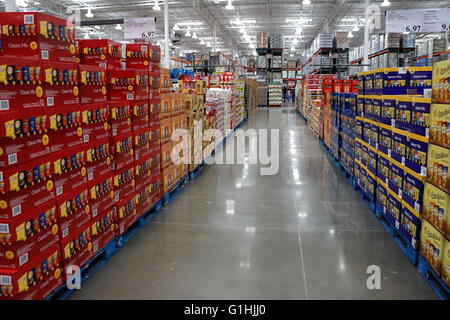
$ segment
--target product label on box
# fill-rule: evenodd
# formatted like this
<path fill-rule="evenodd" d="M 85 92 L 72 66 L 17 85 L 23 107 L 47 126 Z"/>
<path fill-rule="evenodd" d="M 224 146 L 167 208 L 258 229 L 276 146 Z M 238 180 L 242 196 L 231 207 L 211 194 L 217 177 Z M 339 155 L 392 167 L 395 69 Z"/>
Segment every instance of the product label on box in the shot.
<path fill-rule="evenodd" d="M 427 170 L 427 181 L 429 181 L 441 189 L 447 192 L 450 192 L 450 183 L 449 179 L 448 170 L 450 163 L 450 150 L 431 144 L 430 144 L 428 149 Z"/>
<path fill-rule="evenodd" d="M 425 220 L 422 221 L 421 236 L 420 247 L 420 251 L 422 255 L 439 275 L 441 273 L 442 259 L 444 242 L 444 238 L 441 233 Z"/>
<path fill-rule="evenodd" d="M 429 183 L 425 183 L 423 201 L 423 212 L 424 218 L 434 226 L 439 231 L 444 234 L 448 233 L 450 229 L 448 229 L 449 213 L 449 209 L 450 199 L 448 194 Z"/>
<path fill-rule="evenodd" d="M 411 124 L 412 132 L 422 136 L 429 137 L 430 119 L 430 112 L 431 106 L 430 99 L 418 98 L 413 98 L 412 105 L 412 111 Z"/>

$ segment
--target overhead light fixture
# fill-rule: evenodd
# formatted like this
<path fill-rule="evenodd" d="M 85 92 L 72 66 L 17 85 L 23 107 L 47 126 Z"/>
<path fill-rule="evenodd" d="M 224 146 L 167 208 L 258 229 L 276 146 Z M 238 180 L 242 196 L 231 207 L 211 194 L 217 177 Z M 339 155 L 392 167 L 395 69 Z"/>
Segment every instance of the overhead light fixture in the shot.
<path fill-rule="evenodd" d="M 288 56 L 293 57 L 294 57 L 294 53 L 293 55 L 292 53 Z"/>
<path fill-rule="evenodd" d="M 304 5 L 310 5 L 311 4 L 311 0 L 303 0 L 302 3 Z"/>
<path fill-rule="evenodd" d="M 156 11 L 160 11 L 161 9 L 160 4 L 159 6 L 159 1 L 157 0 L 155 0 L 155 5 L 154 3 L 153 10 Z"/>
<path fill-rule="evenodd" d="M 228 3 L 226 7 L 224 8 L 227 10 L 233 10 L 234 8 L 233 3 L 232 5 L 232 0 L 228 0 Z"/>
<path fill-rule="evenodd" d="M 191 37 L 193 35 L 189 32 L 191 31 L 188 29 L 185 35 L 188 37 Z"/>
<path fill-rule="evenodd" d="M 300 27 L 298 27 L 295 32 L 295 35 L 300 35 L 302 31 L 302 28 Z"/>
<path fill-rule="evenodd" d="M 201 45 L 205 45 L 205 42 L 202 38 L 200 42 Z"/>
<path fill-rule="evenodd" d="M 392 4 L 388 1 L 390 0 L 383 0 L 383 2 L 381 4 L 382 7 L 387 7 L 391 5 Z"/>
<path fill-rule="evenodd" d="M 183 53 L 184 52 L 180 51 L 179 56 L 182 57 L 183 57 Z"/>
<path fill-rule="evenodd" d="M 193 39 L 197 39 L 198 37 L 195 32 L 194 32 L 192 36 Z"/>
<path fill-rule="evenodd" d="M 208 47 L 212 47 L 212 44 L 209 42 L 207 42 L 206 46 Z"/>
<path fill-rule="evenodd" d="M 294 38 L 293 43 L 293 45 L 297 45 L 299 41 L 298 40 L 297 38 Z"/>
<path fill-rule="evenodd" d="M 351 30 L 348 34 L 348 38 L 353 38 L 354 37 L 352 32 Z"/>
<path fill-rule="evenodd" d="M 239 32 L 242 33 L 246 33 L 245 29 L 243 28 L 241 28 Z"/>
<path fill-rule="evenodd" d="M 117 24 L 115 28 L 117 30 L 122 30 L 122 26 L 119 24 Z"/>
<path fill-rule="evenodd" d="M 84 36 L 84 39 L 90 39 L 89 35 L 87 32 Z"/>
<path fill-rule="evenodd" d="M 296 50 L 294 46 L 293 46 L 289 49 L 294 52 Z"/>
<path fill-rule="evenodd" d="M 352 30 L 352 31 L 357 32 L 359 31 L 359 28 L 356 24 L 353 29 Z"/>
<path fill-rule="evenodd" d="M 252 54 L 255 56 L 257 56 L 257 53 L 255 49 Z"/>
<path fill-rule="evenodd" d="M 173 28 L 173 30 L 177 31 L 181 30 L 181 29 L 178 24 L 175 24 Z"/>
<path fill-rule="evenodd" d="M 89 8 L 87 9 L 87 13 L 84 15 L 88 18 L 93 18 L 94 16 L 92 12 L 92 10 L 93 9 Z"/>

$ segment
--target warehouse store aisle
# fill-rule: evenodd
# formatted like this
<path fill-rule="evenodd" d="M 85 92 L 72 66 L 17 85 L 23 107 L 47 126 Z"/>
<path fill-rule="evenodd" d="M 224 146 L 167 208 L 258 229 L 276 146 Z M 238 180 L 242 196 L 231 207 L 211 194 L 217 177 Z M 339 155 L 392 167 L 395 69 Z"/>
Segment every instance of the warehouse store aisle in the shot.
<path fill-rule="evenodd" d="M 134 238 L 120 251 L 71 298 L 76 299 L 436 299 L 435 295 L 387 233 L 382 228 L 367 206 L 337 170 L 330 163 L 325 152 L 304 122 L 291 110 L 285 109 L 261 110 L 246 124 L 248 128 L 280 128 L 280 170 L 276 176 L 260 176 L 259 165 L 210 165 L 193 181 Z M 368 276 L 366 270 L 371 264 L 381 267 L 381 290 L 368 290 L 366 283 Z"/>

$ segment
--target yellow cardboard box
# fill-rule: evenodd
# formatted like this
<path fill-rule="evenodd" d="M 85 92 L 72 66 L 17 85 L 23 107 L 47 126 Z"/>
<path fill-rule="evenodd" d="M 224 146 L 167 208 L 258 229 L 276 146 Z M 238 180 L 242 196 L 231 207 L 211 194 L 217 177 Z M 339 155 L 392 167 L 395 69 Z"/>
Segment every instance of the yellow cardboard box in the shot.
<path fill-rule="evenodd" d="M 450 219 L 449 221 L 450 196 L 445 192 L 437 188 L 429 183 L 425 183 L 423 203 L 424 203 L 423 210 L 423 214 L 425 219 L 430 223 L 439 231 L 445 235 L 447 231 L 450 233 L 449 225 Z"/>
<path fill-rule="evenodd" d="M 450 60 L 445 60 L 437 63 L 433 63 L 432 88 L 432 103 L 450 103 L 450 85 L 449 81 L 450 77 Z"/>
<path fill-rule="evenodd" d="M 430 129 L 429 133 L 430 137 L 430 142 L 434 144 L 448 148 L 450 148 L 450 105 L 442 104 L 432 104 L 430 112 Z"/>
<path fill-rule="evenodd" d="M 428 154 L 427 169 L 427 180 L 445 192 L 450 193 L 450 179 L 448 173 L 449 168 L 450 164 L 450 150 L 433 144 L 429 144 Z"/>
<path fill-rule="evenodd" d="M 420 252 L 437 273 L 440 275 L 441 273 L 442 260 L 444 247 L 444 238 L 442 234 L 437 230 L 429 223 L 425 220 L 423 220 L 422 223 Z"/>

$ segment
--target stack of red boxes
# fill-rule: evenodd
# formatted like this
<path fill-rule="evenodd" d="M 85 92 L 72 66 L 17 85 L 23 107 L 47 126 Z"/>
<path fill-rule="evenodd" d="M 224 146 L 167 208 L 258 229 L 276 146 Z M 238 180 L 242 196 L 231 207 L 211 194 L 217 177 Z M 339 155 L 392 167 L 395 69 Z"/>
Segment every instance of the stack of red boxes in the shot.
<path fill-rule="evenodd" d="M 0 202 L 0 299 L 41 299 L 46 297 L 62 284 L 61 255 L 61 228 L 63 224 L 59 204 L 63 196 L 66 201 L 85 184 L 84 151 L 82 147 L 84 139 L 79 107 L 78 70 L 75 61 L 74 31 L 65 20 L 38 13 L 1 13 L 3 55 L 0 59 L 0 188 L 2 195 Z M 77 206 L 69 207 L 78 210 L 88 201 L 84 199 Z"/>

